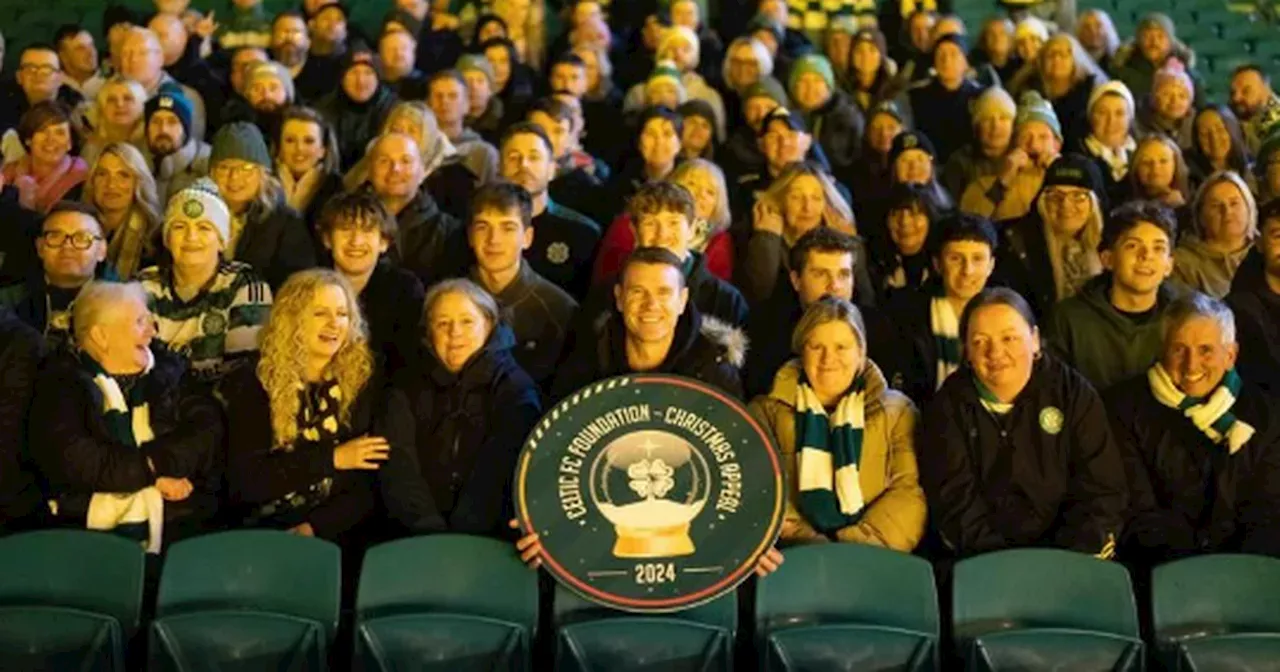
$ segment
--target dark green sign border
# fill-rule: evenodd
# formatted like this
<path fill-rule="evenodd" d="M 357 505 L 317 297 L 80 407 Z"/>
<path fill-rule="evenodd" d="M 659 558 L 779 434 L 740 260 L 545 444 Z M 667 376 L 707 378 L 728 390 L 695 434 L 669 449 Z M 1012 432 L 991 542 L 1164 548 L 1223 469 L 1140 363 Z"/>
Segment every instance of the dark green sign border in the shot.
<path fill-rule="evenodd" d="M 744 423 L 754 431 L 765 451 L 773 468 L 775 499 L 767 533 L 756 548 L 733 570 L 717 583 L 693 593 L 674 598 L 644 600 L 621 596 L 593 587 L 565 569 L 564 565 L 543 548 L 541 555 L 543 565 L 557 581 L 585 599 L 622 610 L 646 613 L 658 613 L 678 611 L 710 602 L 733 589 L 752 574 L 759 558 L 775 544 L 780 533 L 785 506 L 786 491 L 778 452 L 757 421 L 740 401 L 705 383 L 684 377 L 654 374 L 638 374 L 617 377 L 586 386 L 549 410 L 534 428 L 520 457 L 516 475 L 515 502 L 523 534 L 531 534 L 537 530 L 536 522 L 532 520 L 526 500 L 526 479 L 539 433 L 547 431 L 557 419 L 566 412 L 574 398 L 584 394 L 593 394 L 622 385 L 670 385 L 691 389 L 714 398 L 736 413 Z"/>

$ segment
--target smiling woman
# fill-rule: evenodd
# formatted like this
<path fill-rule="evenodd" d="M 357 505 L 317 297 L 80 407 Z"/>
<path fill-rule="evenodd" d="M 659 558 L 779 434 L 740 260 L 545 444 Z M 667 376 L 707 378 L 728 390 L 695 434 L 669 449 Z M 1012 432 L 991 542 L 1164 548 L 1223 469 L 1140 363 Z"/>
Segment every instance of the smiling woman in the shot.
<path fill-rule="evenodd" d="M 141 269 L 153 263 L 156 251 L 154 243 L 160 226 L 160 212 L 156 184 L 143 156 L 133 145 L 122 142 L 114 142 L 103 147 L 84 187 L 83 200 L 97 209 L 104 234 L 109 241 L 107 259 L 121 279 L 132 279 Z"/>
<path fill-rule="evenodd" d="M 44 214 L 58 201 L 64 198 L 75 198 L 88 173 L 87 163 L 79 157 L 71 155 L 73 140 L 70 115 L 61 102 L 45 101 L 34 105 L 22 115 L 17 128 L 19 138 L 28 155 L 21 159 L 6 164 L 0 172 L 0 187 L 17 189 L 19 203 L 25 208 Z"/>

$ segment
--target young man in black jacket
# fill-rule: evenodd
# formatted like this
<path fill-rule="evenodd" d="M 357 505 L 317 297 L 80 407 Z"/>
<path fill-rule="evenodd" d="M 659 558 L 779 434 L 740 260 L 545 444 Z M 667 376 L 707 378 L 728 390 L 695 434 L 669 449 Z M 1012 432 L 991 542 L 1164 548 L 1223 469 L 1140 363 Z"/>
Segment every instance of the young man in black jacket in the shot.
<path fill-rule="evenodd" d="M 539 387 L 545 390 L 561 358 L 566 339 L 578 309 L 578 303 L 559 287 L 537 273 L 522 256 L 535 239 L 532 221 L 532 198 L 524 188 L 514 184 L 502 182 L 482 187 L 472 199 L 468 239 L 476 260 L 469 273 L 470 277 L 494 297 L 503 310 L 516 342 L 512 355 Z"/>
<path fill-rule="evenodd" d="M 1188 555 L 1218 552 L 1280 554 L 1280 418 L 1275 400 L 1237 372 L 1235 367 L 1240 350 L 1235 338 L 1235 320 L 1225 303 L 1197 293 L 1175 301 L 1166 313 L 1163 351 L 1150 370 L 1112 389 L 1107 396 L 1113 431 L 1126 464 L 1130 482 L 1132 516 L 1122 545 L 1127 557 L 1145 566 Z"/>
<path fill-rule="evenodd" d="M 697 379 L 717 386 L 739 399 L 743 396 L 740 375 L 746 348 L 745 338 L 740 330 L 708 316 L 704 317 L 691 302 L 681 260 L 667 249 L 642 247 L 635 250 L 624 265 L 614 292 L 616 311 L 610 315 L 598 331 L 580 335 L 574 351 L 560 369 L 552 388 L 552 399 L 561 399 L 590 383 L 626 373 L 671 373 Z"/>

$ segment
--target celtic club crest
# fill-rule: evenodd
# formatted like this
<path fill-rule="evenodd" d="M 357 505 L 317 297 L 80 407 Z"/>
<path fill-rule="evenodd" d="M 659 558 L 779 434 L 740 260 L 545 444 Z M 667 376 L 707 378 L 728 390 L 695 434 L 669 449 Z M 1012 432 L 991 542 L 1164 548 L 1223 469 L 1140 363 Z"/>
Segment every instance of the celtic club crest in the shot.
<path fill-rule="evenodd" d="M 732 589 L 752 572 L 758 557 L 776 542 L 785 499 L 780 462 L 765 433 L 738 401 L 700 381 L 665 375 L 639 375 L 614 378 L 587 386 L 551 409 L 530 434 L 518 464 L 515 507 L 525 530 L 540 534 L 544 566 L 560 583 L 587 599 L 616 608 L 639 612 L 670 612 L 710 601 Z"/>

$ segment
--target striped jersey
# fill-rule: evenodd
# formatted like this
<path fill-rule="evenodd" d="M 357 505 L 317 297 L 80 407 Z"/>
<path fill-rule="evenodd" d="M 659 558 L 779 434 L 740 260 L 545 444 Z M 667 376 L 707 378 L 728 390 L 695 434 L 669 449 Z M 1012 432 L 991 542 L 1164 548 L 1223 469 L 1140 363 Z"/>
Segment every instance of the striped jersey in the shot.
<path fill-rule="evenodd" d="M 138 278 L 149 298 L 157 324 L 157 337 L 173 350 L 185 356 L 197 378 L 208 381 L 219 379 L 233 367 L 236 359 L 257 351 L 259 331 L 267 319 L 272 301 L 271 289 L 248 264 L 235 261 L 223 261 L 209 284 L 189 302 L 184 302 L 174 291 L 171 268 L 155 266 L 142 270 Z"/>
<path fill-rule="evenodd" d="M 830 22 L 840 17 L 874 17 L 877 10 L 877 0 L 787 0 L 789 28 L 807 33 L 812 38 L 821 38 L 821 33 L 826 30 Z"/>

